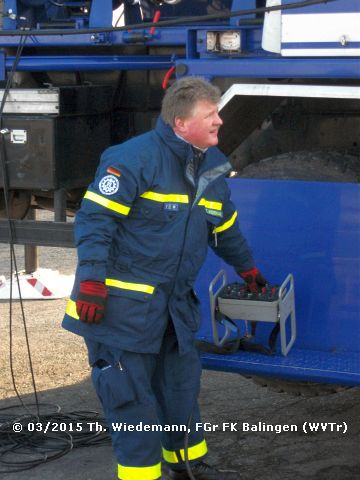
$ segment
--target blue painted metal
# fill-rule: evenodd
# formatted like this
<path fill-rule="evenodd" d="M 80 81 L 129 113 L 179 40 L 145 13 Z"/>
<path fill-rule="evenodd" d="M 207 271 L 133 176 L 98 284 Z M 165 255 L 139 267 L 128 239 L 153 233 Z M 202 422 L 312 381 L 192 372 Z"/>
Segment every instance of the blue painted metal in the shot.
<path fill-rule="evenodd" d="M 239 211 L 239 219 L 242 230 L 252 246 L 258 267 L 272 284 L 280 284 L 289 271 L 294 274 L 295 285 L 298 334 L 295 346 L 285 359 L 279 353 L 274 357 L 242 353 L 228 357 L 204 355 L 204 367 L 250 373 L 263 374 L 308 380 L 327 381 L 360 385 L 360 184 L 342 183 L 234 179 L 229 181 L 233 199 Z M 202 304 L 204 323 L 199 334 L 201 338 L 211 339 L 210 313 L 207 288 L 210 282 L 220 268 L 225 268 L 231 281 L 240 281 L 232 269 L 226 265 L 211 252 L 199 277 L 197 288 Z M 257 335 L 262 343 L 266 342 L 271 326 L 259 323 Z"/>
<path fill-rule="evenodd" d="M 255 9 L 256 7 L 256 0 L 233 0 L 231 10 L 232 12 L 251 9 Z M 248 15 L 244 15 L 240 17 L 239 16 L 235 16 L 230 18 L 230 25 L 234 25 L 234 26 L 239 24 L 239 20 L 241 20 L 245 18 L 255 18 L 255 14 L 250 14 Z"/>
<path fill-rule="evenodd" d="M 112 27 L 112 0 L 92 0 L 91 5 L 89 21 L 89 27 Z"/>
<path fill-rule="evenodd" d="M 34 47 L 45 47 L 51 46 L 55 47 L 68 46 L 92 46 L 100 42 L 93 37 L 100 34 L 85 33 L 78 34 L 56 35 L 32 35 L 27 38 L 26 45 Z M 187 28 L 181 27 L 166 28 L 156 29 L 154 35 L 145 43 L 154 46 L 183 46 L 186 44 L 187 32 Z M 101 43 L 111 45 L 125 45 L 129 44 L 129 33 L 126 31 L 114 31 L 110 33 L 102 33 L 104 39 Z M 20 41 L 20 35 L 0 35 L 0 47 L 16 47 Z M 149 33 L 148 28 L 140 31 L 143 32 Z"/>
<path fill-rule="evenodd" d="M 4 12 L 3 20 L 3 24 L 2 28 L 5 30 L 6 29 L 16 29 L 16 20 L 11 18 L 7 15 L 10 11 L 15 15 L 17 15 L 17 1 L 15 0 L 5 0 L 3 6 L 3 14 Z"/>
<path fill-rule="evenodd" d="M 177 60 L 175 65 L 185 65 L 187 75 L 201 75 L 212 78 L 215 77 L 234 77 L 257 78 L 347 78 L 360 79 L 360 59 L 352 58 L 296 58 L 298 59 L 276 57 L 270 56 L 233 58 L 229 62 L 229 58 L 207 59 L 195 59 Z"/>
<path fill-rule="evenodd" d="M 293 348 L 287 357 L 280 357 L 279 355 L 272 357 L 246 352 L 240 352 L 235 355 L 218 356 L 218 355 L 205 353 L 201 355 L 203 368 L 212 370 L 225 371 L 244 374 L 245 375 L 270 376 L 296 381 L 307 381 L 325 383 L 330 383 L 353 386 L 360 386 L 360 354 L 357 352 L 325 352 L 308 350 L 304 350 Z"/>
<path fill-rule="evenodd" d="M 17 71 L 90 71 L 121 70 L 165 70 L 170 68 L 174 64 L 170 56 L 119 56 L 115 55 L 109 56 L 95 56 L 85 55 L 83 56 L 33 56 L 21 57 L 17 67 Z M 11 70 L 14 61 L 14 57 L 6 57 L 6 69 Z"/>
<path fill-rule="evenodd" d="M 337 0 L 326 3 L 316 5 L 312 5 L 304 8 L 293 9 L 285 11 L 284 10 L 284 14 L 295 14 L 318 13 L 341 13 L 356 12 L 360 12 L 360 4 L 358 0 Z M 294 0 L 282 0 L 283 5 L 294 3 Z"/>

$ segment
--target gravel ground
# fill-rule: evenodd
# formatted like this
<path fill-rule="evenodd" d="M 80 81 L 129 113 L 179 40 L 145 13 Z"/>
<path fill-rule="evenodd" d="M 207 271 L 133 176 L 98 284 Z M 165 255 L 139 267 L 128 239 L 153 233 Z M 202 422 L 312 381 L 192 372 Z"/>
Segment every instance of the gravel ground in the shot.
<path fill-rule="evenodd" d="M 237 374 L 207 371 L 203 373 L 201 400 L 203 420 L 216 429 L 207 433 L 211 463 L 237 470 L 241 479 L 274 480 L 353 480 L 360 479 L 360 389 L 349 389 L 333 395 L 318 397 L 294 397 L 287 394 L 270 391 Z M 40 401 L 59 404 L 63 411 L 86 410 L 101 410 L 90 383 L 85 349 L 81 339 L 61 329 L 60 325 L 67 299 L 45 301 L 24 301 L 26 322 L 32 361 Z M 31 470 L 2 476 L 6 480 L 38 480 L 43 479 L 66 480 L 109 480 L 115 478 L 116 463 L 109 446 L 76 449 L 58 460 L 46 463 Z M 12 344 L 13 369 L 17 388 L 27 403 L 34 401 L 23 323 L 18 302 L 13 307 Z M 0 380 L 0 408 L 18 404 L 12 384 L 9 357 L 9 303 L 5 302 L 0 305 L 0 362 L 2 366 Z M 58 270 L 63 274 L 73 274 L 76 262 L 75 250 L 54 248 L 39 248 L 40 267 Z M 0 245 L 0 275 L 8 276 L 9 254 L 8 245 Z M 326 430 L 306 434 L 303 430 L 304 422 L 319 422 L 328 423 Z M 287 425 L 295 425 L 297 431 L 261 431 L 259 423 L 263 425 L 279 426 L 281 430 Z M 17 247 L 18 267 L 23 269 L 23 247 Z M 237 422 L 232 432 L 222 428 L 225 422 Z M 246 431 L 246 424 L 254 425 L 254 431 Z M 347 426 L 347 432 L 343 434 L 344 421 Z M 336 425 L 343 426 L 337 432 Z"/>
<path fill-rule="evenodd" d="M 23 303 L 27 330 L 37 387 L 40 390 L 74 384 L 83 380 L 87 374 L 87 359 L 82 340 L 59 327 L 66 307 L 67 298 L 58 300 L 28 300 Z M 13 347 L 13 365 L 18 389 L 24 394 L 32 392 L 32 382 L 29 373 L 29 360 L 27 349 L 24 325 L 19 302 L 15 301 L 13 305 L 12 337 Z M 13 393 L 9 356 L 10 351 L 9 328 L 9 302 L 1 302 L 0 307 L 0 334 L 2 339 L 0 349 L 0 362 L 5 368 L 1 371 L 4 376 L 1 380 L 0 389 L 0 399 L 8 397 Z M 76 249 L 67 249 L 43 247 L 38 247 L 39 267 L 56 270 L 65 275 L 73 275 L 76 264 Z M 9 279 L 10 261 L 9 245 L 0 244 L 0 274 Z M 15 246 L 18 270 L 24 270 L 24 246 Z"/>

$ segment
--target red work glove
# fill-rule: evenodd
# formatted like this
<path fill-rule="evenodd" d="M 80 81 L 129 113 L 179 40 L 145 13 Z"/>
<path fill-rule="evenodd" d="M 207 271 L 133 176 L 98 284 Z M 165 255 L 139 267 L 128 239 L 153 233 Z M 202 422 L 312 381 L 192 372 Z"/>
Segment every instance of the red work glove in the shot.
<path fill-rule="evenodd" d="M 258 267 L 253 267 L 253 268 L 245 272 L 240 272 L 240 276 L 245 280 L 247 289 L 252 293 L 256 293 L 260 292 L 263 287 L 265 287 L 268 282 L 266 280 L 262 275 L 257 268 Z"/>
<path fill-rule="evenodd" d="M 80 288 L 76 302 L 76 309 L 79 316 L 80 320 L 86 323 L 100 323 L 104 313 L 104 310 L 108 293 L 105 285 L 103 282 L 95 281 L 84 281 L 80 283 Z"/>

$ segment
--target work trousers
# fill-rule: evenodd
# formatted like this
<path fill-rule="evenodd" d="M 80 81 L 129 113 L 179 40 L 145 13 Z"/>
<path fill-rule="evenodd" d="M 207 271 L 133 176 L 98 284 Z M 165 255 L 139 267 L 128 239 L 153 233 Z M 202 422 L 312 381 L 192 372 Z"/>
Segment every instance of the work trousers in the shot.
<path fill-rule="evenodd" d="M 207 453 L 207 447 L 204 438 L 197 398 L 199 393 L 201 369 L 199 354 L 195 348 L 185 355 L 179 355 L 175 332 L 165 334 L 160 354 L 144 354 L 120 350 L 86 339 L 89 355 L 89 360 L 92 367 L 92 380 L 98 396 L 102 404 L 105 416 L 112 439 L 112 443 L 118 463 L 118 478 L 122 480 L 153 480 L 161 477 L 161 458 L 173 469 L 180 470 L 185 468 L 185 455 L 184 444 L 189 418 L 190 423 L 187 454 L 191 463 L 195 463 Z"/>

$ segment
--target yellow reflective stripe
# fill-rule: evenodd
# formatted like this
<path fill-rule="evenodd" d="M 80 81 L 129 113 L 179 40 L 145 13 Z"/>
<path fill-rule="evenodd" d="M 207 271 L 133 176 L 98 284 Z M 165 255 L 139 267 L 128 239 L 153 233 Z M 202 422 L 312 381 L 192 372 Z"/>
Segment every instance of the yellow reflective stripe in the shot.
<path fill-rule="evenodd" d="M 130 290 L 142 292 L 149 294 L 153 294 L 154 290 L 154 287 L 149 285 L 125 282 L 113 279 L 106 279 L 104 283 L 108 286 Z M 70 299 L 67 304 L 65 313 L 74 319 L 79 320 L 79 316 L 76 309 L 76 302 Z"/>
<path fill-rule="evenodd" d="M 221 211 L 222 209 L 222 203 L 220 202 L 211 201 L 204 198 L 201 198 L 201 199 L 198 204 L 199 206 L 203 206 L 208 209 L 218 210 Z"/>
<path fill-rule="evenodd" d="M 112 287 L 129 290 L 137 291 L 147 293 L 152 295 L 154 291 L 154 287 L 150 285 L 126 282 L 114 279 L 109 279 L 109 278 L 105 280 L 105 284 Z"/>
<path fill-rule="evenodd" d="M 237 211 L 235 211 L 231 218 L 228 221 L 221 225 L 213 229 L 213 233 L 218 233 L 224 231 L 228 229 L 234 224 L 238 214 Z"/>
<path fill-rule="evenodd" d="M 70 299 L 67 304 L 66 310 L 66 314 L 77 320 L 79 320 L 79 317 L 76 310 L 76 302 Z"/>
<path fill-rule="evenodd" d="M 188 456 L 189 460 L 194 460 L 204 456 L 208 452 L 206 441 L 203 439 L 200 443 L 195 445 L 188 448 Z M 171 463 L 179 463 L 179 461 L 175 451 L 170 451 L 163 448 L 163 457 L 166 462 Z M 184 449 L 181 449 L 176 452 L 180 452 L 181 458 L 185 462 L 185 453 Z"/>
<path fill-rule="evenodd" d="M 163 457 L 166 462 L 171 463 L 178 463 L 178 459 L 176 454 L 175 451 L 169 451 L 163 448 L 162 450 L 163 452 Z"/>
<path fill-rule="evenodd" d="M 131 208 L 124 205 L 109 199 L 108 199 L 88 190 L 84 196 L 84 199 L 87 199 L 99 204 L 111 210 L 115 211 L 124 215 L 128 215 L 130 209 Z"/>
<path fill-rule="evenodd" d="M 157 465 L 146 467 L 129 467 L 118 464 L 118 478 L 122 480 L 153 480 L 161 478 L 161 463 L 155 464 Z"/>
<path fill-rule="evenodd" d="M 189 203 L 189 199 L 188 195 L 174 194 L 163 194 L 155 192 L 148 191 L 140 195 L 140 197 L 159 202 L 164 202 L 185 203 Z"/>

